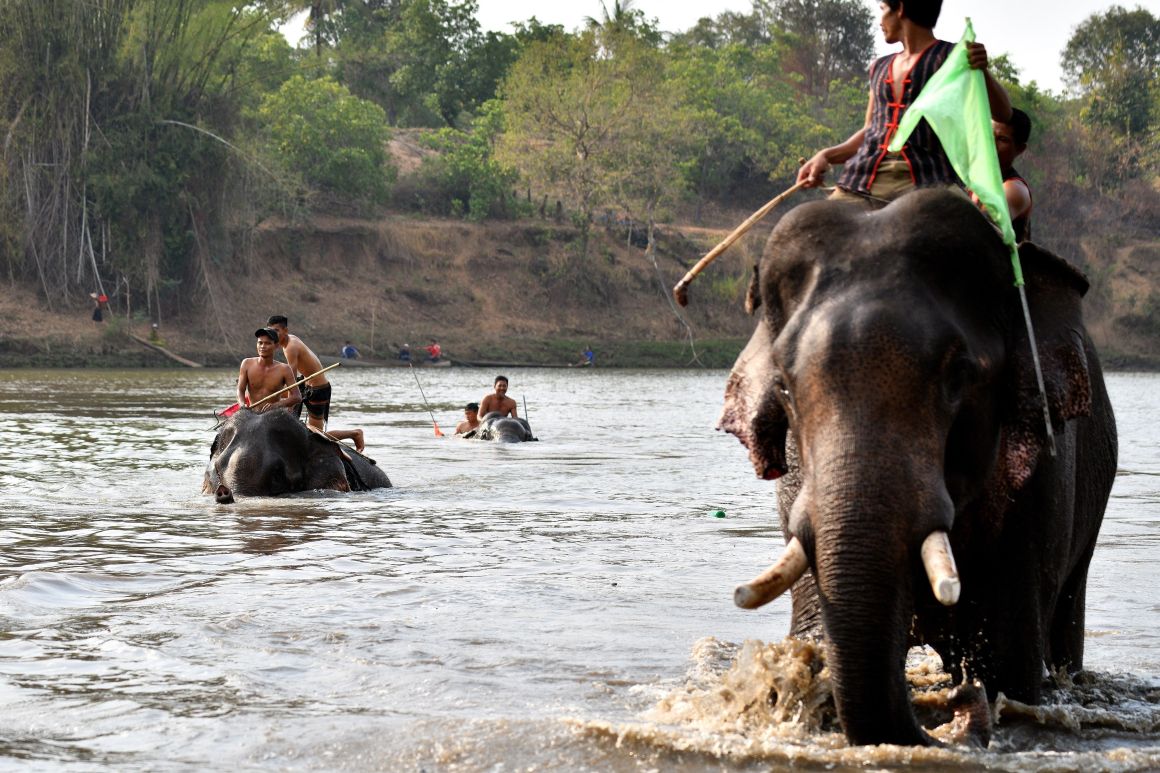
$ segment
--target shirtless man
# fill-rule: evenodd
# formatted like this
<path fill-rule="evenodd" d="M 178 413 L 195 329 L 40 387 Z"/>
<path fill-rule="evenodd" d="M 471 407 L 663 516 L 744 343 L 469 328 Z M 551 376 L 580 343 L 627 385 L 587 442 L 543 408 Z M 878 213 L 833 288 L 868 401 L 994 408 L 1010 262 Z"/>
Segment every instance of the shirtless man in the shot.
<path fill-rule="evenodd" d="M 1011 119 L 1007 122 L 992 121 L 993 130 L 1004 190 L 1016 239 L 1021 242 L 1031 238 L 1030 227 L 1031 214 L 1033 206 L 1031 192 L 1027 182 L 1013 166 L 1014 160 L 1026 150 L 1031 130 L 1031 122 L 1029 116 L 1023 111 L 1013 107 Z"/>
<path fill-rule="evenodd" d="M 460 422 L 455 429 L 455 434 L 463 434 L 476 428 L 480 425 L 480 421 L 478 417 L 479 404 L 472 402 L 466 405 L 464 410 L 465 420 Z"/>
<path fill-rule="evenodd" d="M 302 375 L 316 374 L 304 383 L 308 390 L 304 401 L 308 414 L 307 424 L 310 428 L 338 440 L 349 439 L 354 442 L 356 450 L 360 452 L 364 451 L 364 432 L 360 429 L 326 431 L 331 393 L 331 386 L 325 375 L 317 372 L 323 369 L 319 359 L 300 338 L 288 332 L 288 319 L 284 316 L 276 315 L 268 318 L 267 326 L 278 334 L 279 341 L 289 366 Z"/>
<path fill-rule="evenodd" d="M 295 384 L 294 372 L 288 365 L 274 360 L 273 356 L 278 344 L 278 332 L 267 328 L 261 328 L 255 331 L 257 356 L 244 359 L 241 363 L 237 383 L 237 404 L 245 406 L 252 405 L 285 387 Z M 291 409 L 300 399 L 298 388 L 292 388 L 254 409 L 260 412 L 276 407 Z"/>
<path fill-rule="evenodd" d="M 499 412 L 501 416 L 510 416 L 518 419 L 516 401 L 506 396 L 508 385 L 508 377 L 499 374 L 494 380 L 494 394 L 486 395 L 480 402 L 478 415 L 486 418 L 490 412 Z"/>

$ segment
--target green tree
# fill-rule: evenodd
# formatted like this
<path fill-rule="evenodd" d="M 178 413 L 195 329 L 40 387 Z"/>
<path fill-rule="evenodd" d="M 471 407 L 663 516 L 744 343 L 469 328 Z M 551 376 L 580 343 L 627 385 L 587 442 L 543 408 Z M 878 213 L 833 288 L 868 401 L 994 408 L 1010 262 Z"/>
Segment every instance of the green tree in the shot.
<path fill-rule="evenodd" d="M 386 111 L 389 123 L 401 126 L 455 126 L 461 115 L 469 116 L 486 100 L 494 97 L 496 85 L 519 48 L 513 36 L 496 33 L 482 34 L 476 18 L 478 7 L 474 0 L 365 0 L 347 5 L 337 20 L 336 58 L 340 80 L 358 96 L 374 101 Z"/>
<path fill-rule="evenodd" d="M 1149 132 L 1156 122 L 1156 106 L 1160 93 L 1157 82 L 1160 77 L 1160 20 L 1142 8 L 1129 11 L 1120 6 L 1114 6 L 1102 14 L 1094 14 L 1077 27 L 1062 53 L 1061 64 L 1071 84 L 1087 101 L 1085 117 L 1094 122 L 1106 125 L 1123 134 L 1140 136 Z"/>
<path fill-rule="evenodd" d="M 653 46 L 659 45 L 663 39 L 655 19 L 651 20 L 647 19 L 643 11 L 634 7 L 634 0 L 613 0 L 611 8 L 603 0 L 599 0 L 601 8 L 601 15 L 599 19 L 591 16 L 585 17 L 584 22 L 589 29 L 600 30 L 607 36 L 629 36 Z"/>
<path fill-rule="evenodd" d="M 803 90 L 824 105 L 827 100 L 834 82 L 853 79 L 864 83 L 869 64 L 874 56 L 873 16 L 864 3 L 857 0 L 771 0 L 768 13 L 779 32 L 787 37 L 786 69 L 801 76 Z"/>
<path fill-rule="evenodd" d="M 575 214 L 581 230 L 581 255 L 586 255 L 589 226 L 596 211 L 612 202 L 615 183 L 613 166 L 626 136 L 640 123 L 641 115 L 635 104 L 644 90 L 636 72 L 632 71 L 633 57 L 612 54 L 602 45 L 595 30 L 590 29 L 578 35 L 559 37 L 530 45 L 515 64 L 501 88 L 507 127 L 498 148 L 500 159 L 517 168 L 528 181 L 562 200 Z"/>
<path fill-rule="evenodd" d="M 687 130 L 691 143 L 683 167 L 700 205 L 767 176 L 780 180 L 793 174 L 800 156 L 811 154 L 817 147 L 837 139 L 851 119 L 838 115 L 833 129 L 817 121 L 807 101 L 803 101 L 794 83 L 783 76 L 784 42 L 772 42 L 753 47 L 735 43 L 716 49 L 678 44 L 669 47 L 673 61 L 669 77 L 679 85 L 680 100 L 693 116 Z M 834 91 L 833 112 L 864 115 L 865 91 L 860 88 L 853 91 L 857 104 L 850 105 L 848 90 Z"/>
<path fill-rule="evenodd" d="M 328 78 L 308 81 L 301 76 L 294 76 L 276 92 L 266 97 L 259 111 L 274 152 L 288 167 L 298 169 L 309 184 L 351 199 L 372 202 L 383 202 L 394 174 L 394 168 L 388 165 L 385 147 L 389 137 L 384 111 L 374 103 L 355 97 L 343 86 Z"/>
<path fill-rule="evenodd" d="M 494 146 L 503 129 L 502 105 L 497 99 L 484 103 L 469 132 L 445 127 L 426 140 L 428 145 L 439 151 L 438 155 L 425 159 L 420 173 L 422 206 L 439 214 L 463 216 L 475 222 L 490 218 L 514 217 L 529 208 L 513 197 L 512 190 L 519 178 L 516 170 L 499 162 L 494 155 Z"/>
<path fill-rule="evenodd" d="M 265 2 L 243 7 L 225 0 L 200 0 L 178 3 L 167 0 L 8 0 L 0 20 L 1 103 L 5 125 L 5 179 L 22 183 L 3 188 L 6 211 L 24 213 L 20 222 L 22 253 L 8 256 L 10 271 L 37 277 L 49 306 L 66 301 L 115 276 L 146 294 L 148 306 L 158 320 L 165 297 L 180 298 L 179 288 L 197 278 L 200 265 L 193 245 L 204 226 L 228 195 L 229 136 L 237 129 L 250 84 L 237 77 L 254 42 L 269 32 L 277 10 Z"/>

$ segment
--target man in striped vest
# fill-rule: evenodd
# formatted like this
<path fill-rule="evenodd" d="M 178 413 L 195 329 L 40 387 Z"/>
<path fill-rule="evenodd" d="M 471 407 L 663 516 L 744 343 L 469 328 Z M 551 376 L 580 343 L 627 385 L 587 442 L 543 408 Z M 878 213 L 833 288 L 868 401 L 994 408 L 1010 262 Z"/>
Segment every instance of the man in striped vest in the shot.
<path fill-rule="evenodd" d="M 870 66 L 870 95 L 864 126 L 846 141 L 818 152 L 800 168 L 797 180 L 809 188 L 822 185 L 826 171 L 834 164 L 845 164 L 831 198 L 858 202 L 875 209 L 917 187 L 962 185 L 934 132 L 926 121 L 921 121 L 899 153 L 890 153 L 887 149 L 903 113 L 942 64 L 953 47 L 952 43 L 936 39 L 933 32 L 943 0 L 882 0 L 880 26 L 887 43 L 902 43 L 902 51 L 878 59 Z M 988 60 L 985 46 L 972 42 L 968 47 L 968 62 L 972 68 L 983 70 L 993 119 L 1004 122 L 1010 120 L 1011 106 L 1005 90 L 986 70 Z"/>

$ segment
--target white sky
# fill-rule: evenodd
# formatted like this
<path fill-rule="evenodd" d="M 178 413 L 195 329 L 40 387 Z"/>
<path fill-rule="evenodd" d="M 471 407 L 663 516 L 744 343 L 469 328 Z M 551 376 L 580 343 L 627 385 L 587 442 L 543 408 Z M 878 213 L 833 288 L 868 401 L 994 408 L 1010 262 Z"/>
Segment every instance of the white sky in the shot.
<path fill-rule="evenodd" d="M 990 55 L 1007 53 L 1019 71 L 1021 83 L 1036 81 L 1041 89 L 1059 92 L 1063 89 L 1059 64 L 1060 54 L 1075 28 L 1092 14 L 1102 13 L 1116 3 L 1130 9 L 1139 6 L 1160 17 L 1160 0 L 1022 0 L 944 0 L 936 34 L 943 39 L 957 41 L 962 33 L 967 15 L 972 18 L 978 40 L 986 45 Z M 480 23 L 484 30 L 512 31 L 509 23 L 535 17 L 544 24 L 562 24 L 568 31 L 579 27 L 585 17 L 601 18 L 600 0 L 478 0 Z M 634 6 L 650 17 L 659 19 L 661 30 L 678 31 L 692 27 L 701 16 L 714 16 L 725 10 L 748 12 L 752 6 L 750 0 L 723 0 L 714 4 L 692 0 L 636 0 Z M 877 29 L 879 54 L 894 50 L 885 45 Z M 878 0 L 863 0 L 872 10 L 877 20 Z M 614 0 L 604 0 L 609 8 Z"/>

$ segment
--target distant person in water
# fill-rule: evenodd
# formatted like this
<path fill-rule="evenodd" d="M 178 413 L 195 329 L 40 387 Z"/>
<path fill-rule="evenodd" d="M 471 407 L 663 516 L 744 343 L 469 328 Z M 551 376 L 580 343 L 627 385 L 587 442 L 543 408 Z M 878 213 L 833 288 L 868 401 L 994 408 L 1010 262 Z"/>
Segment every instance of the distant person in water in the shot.
<path fill-rule="evenodd" d="M 472 430 L 478 427 L 480 423 L 478 414 L 479 410 L 479 404 L 472 402 L 466 405 L 464 410 L 465 420 L 460 422 L 456 427 L 455 434 L 463 434 Z"/>
<path fill-rule="evenodd" d="M 1031 191 L 1028 183 L 1013 166 L 1013 161 L 1026 150 L 1031 131 L 1031 120 L 1024 111 L 1013 107 L 1011 119 L 1007 122 L 992 121 L 993 130 L 1003 183 L 1004 190 L 1016 239 L 1021 242 L 1031 238 L 1031 215 L 1033 207 Z"/>
<path fill-rule="evenodd" d="M 479 415 L 486 418 L 490 412 L 499 412 L 501 416 L 510 416 L 518 419 L 516 401 L 507 396 L 509 381 L 505 375 L 497 375 L 493 385 L 494 393 L 486 395 L 479 404 Z"/>
<path fill-rule="evenodd" d="M 284 388 L 295 384 L 294 372 L 289 365 L 274 360 L 274 353 L 278 345 L 279 337 L 277 332 L 268 328 L 259 328 L 255 332 L 257 356 L 244 359 L 241 363 L 237 383 L 237 405 L 251 406 Z M 254 409 L 259 412 L 275 408 L 293 409 L 301 400 L 299 390 L 293 387 Z"/>
<path fill-rule="evenodd" d="M 360 354 L 356 347 L 348 340 L 343 347 L 341 351 L 341 357 L 344 359 L 359 359 Z"/>
<path fill-rule="evenodd" d="M 442 352 L 441 347 L 435 339 L 431 339 L 430 345 L 424 347 L 428 354 L 427 360 L 431 362 L 436 362 L 440 360 Z"/>
<path fill-rule="evenodd" d="M 398 353 L 397 358 L 401 361 L 411 362 L 411 353 L 409 345 L 410 344 L 404 343 L 400 349 Z"/>
<path fill-rule="evenodd" d="M 289 333 L 287 316 L 275 315 L 268 318 L 267 325 L 279 335 L 279 343 L 290 366 L 298 373 L 310 377 L 305 381 L 303 392 L 303 400 L 308 413 L 307 423 L 310 428 L 328 435 L 335 440 L 351 439 L 354 443 L 357 451 L 364 451 L 364 432 L 360 429 L 326 431 L 326 423 L 328 419 L 331 396 L 331 386 L 325 374 L 317 372 L 323 369 L 320 360 L 298 336 Z"/>

